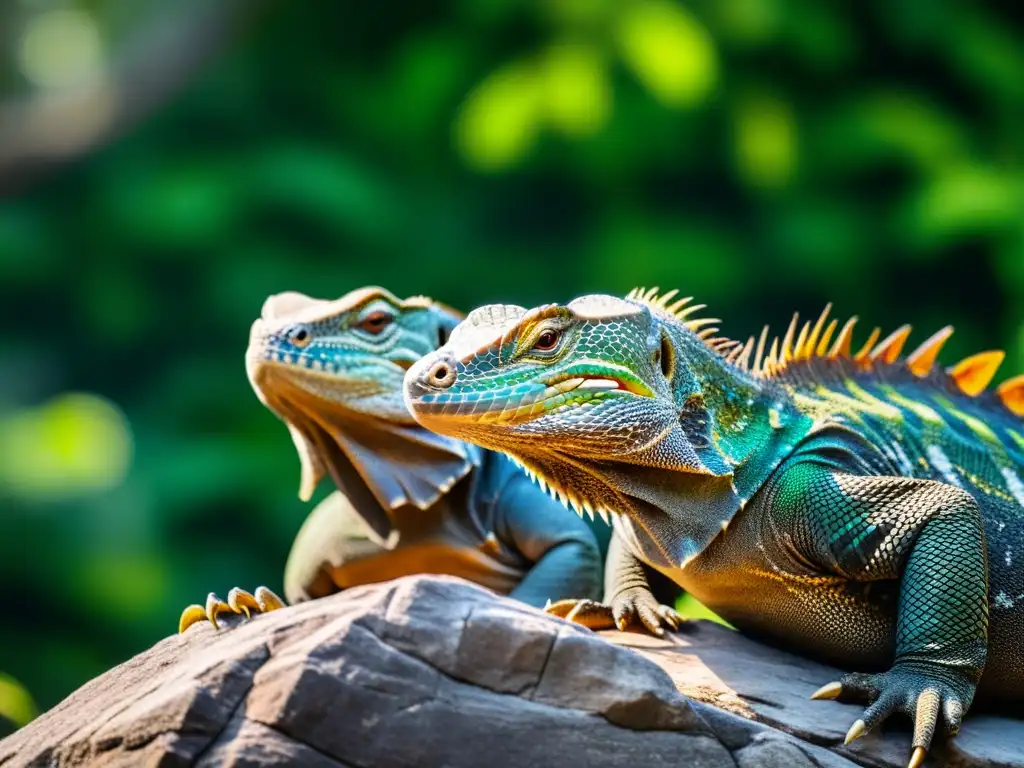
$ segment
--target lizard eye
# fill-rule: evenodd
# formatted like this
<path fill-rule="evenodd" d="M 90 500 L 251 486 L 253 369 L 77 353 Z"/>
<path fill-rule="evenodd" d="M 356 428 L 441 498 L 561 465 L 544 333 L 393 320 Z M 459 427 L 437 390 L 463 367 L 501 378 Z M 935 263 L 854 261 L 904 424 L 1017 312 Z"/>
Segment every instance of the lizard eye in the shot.
<path fill-rule="evenodd" d="M 393 317 L 385 312 L 374 312 L 362 320 L 358 325 L 359 328 L 373 335 L 378 335 L 389 325 L 393 322 Z"/>
<path fill-rule="evenodd" d="M 294 345 L 301 348 L 308 345 L 312 338 L 310 332 L 305 327 L 300 327 L 291 331 L 289 335 L 290 342 Z"/>
<path fill-rule="evenodd" d="M 561 334 L 557 331 L 549 329 L 540 334 L 535 343 L 533 348 L 540 351 L 551 351 L 557 344 Z"/>

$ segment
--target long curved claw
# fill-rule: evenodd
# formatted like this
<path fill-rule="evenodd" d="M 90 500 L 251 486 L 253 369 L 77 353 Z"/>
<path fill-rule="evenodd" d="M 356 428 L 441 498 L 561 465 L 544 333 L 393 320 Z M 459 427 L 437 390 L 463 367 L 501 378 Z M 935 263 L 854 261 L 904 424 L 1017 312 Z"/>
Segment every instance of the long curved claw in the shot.
<path fill-rule="evenodd" d="M 831 700 L 836 699 L 842 694 L 842 684 L 839 682 L 831 682 L 824 685 L 811 694 L 810 700 Z"/>
<path fill-rule="evenodd" d="M 610 606 L 588 599 L 575 600 L 575 604 L 565 617 L 567 621 L 581 625 L 593 630 L 610 629 L 616 627 Z"/>
<path fill-rule="evenodd" d="M 216 629 L 220 629 L 217 619 L 218 615 L 229 612 L 245 616 L 247 620 L 252 618 L 252 613 L 265 613 L 286 607 L 286 603 L 270 589 L 260 585 L 253 594 L 243 589 L 236 587 L 229 592 L 227 601 L 223 601 L 213 592 L 208 594 L 205 606 L 196 604 L 188 606 L 183 612 L 179 621 L 179 634 L 184 632 L 192 625 L 208 619 Z"/>
<path fill-rule="evenodd" d="M 227 603 L 223 601 L 214 593 L 211 591 L 208 595 L 205 608 L 206 615 L 215 628 L 219 630 L 219 625 L 217 622 L 217 615 L 222 612 L 231 610 L 231 606 Z"/>
<path fill-rule="evenodd" d="M 889 671 L 879 674 L 850 673 L 839 681 L 826 684 L 812 694 L 811 699 L 839 699 L 843 701 L 868 701 L 869 705 L 861 717 L 852 724 L 844 740 L 847 745 L 872 730 L 895 713 L 908 715 L 914 724 L 912 749 L 907 768 L 921 768 L 937 731 L 941 730 L 946 736 L 953 736 L 959 731 L 963 716 L 973 698 L 975 683 L 967 673 L 951 675 L 948 669 L 932 675 L 928 667 L 919 662 L 914 665 L 895 664 Z"/>
<path fill-rule="evenodd" d="M 674 631 L 678 631 L 681 624 L 685 621 L 672 607 L 665 605 L 659 605 L 655 611 L 664 623 L 671 627 Z"/>
<path fill-rule="evenodd" d="M 239 614 L 244 613 L 246 619 L 251 619 L 250 608 L 257 611 L 261 610 L 260 606 L 255 597 L 245 590 L 235 587 L 229 592 L 227 601 L 232 611 Z"/>
<path fill-rule="evenodd" d="M 207 616 L 204 606 L 196 604 L 192 604 L 185 608 L 182 613 L 179 622 L 179 634 L 183 633 L 192 625 L 206 620 Z"/>
<path fill-rule="evenodd" d="M 863 720 L 859 719 L 853 723 L 844 740 L 844 745 L 848 745 L 853 741 L 859 738 L 867 732 L 867 726 Z"/>
<path fill-rule="evenodd" d="M 271 590 L 264 586 L 259 586 L 255 592 L 255 598 L 262 612 L 266 613 L 274 610 L 278 610 L 285 607 L 285 602 Z"/>
<path fill-rule="evenodd" d="M 566 618 L 580 600 L 574 599 L 565 599 L 553 602 L 549 599 L 546 603 L 543 611 L 560 618 Z"/>

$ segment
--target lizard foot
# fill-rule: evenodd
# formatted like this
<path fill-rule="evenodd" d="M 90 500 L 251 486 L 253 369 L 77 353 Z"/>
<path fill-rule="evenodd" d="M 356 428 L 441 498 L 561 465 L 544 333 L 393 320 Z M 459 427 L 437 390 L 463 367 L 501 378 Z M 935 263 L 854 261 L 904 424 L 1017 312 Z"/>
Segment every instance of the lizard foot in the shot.
<path fill-rule="evenodd" d="M 572 599 L 562 600 L 547 605 L 544 611 L 595 630 L 614 629 L 625 631 L 630 624 L 638 623 L 655 636 L 662 637 L 664 633 L 663 624 L 676 631 L 684 620 L 673 608 L 658 603 L 652 594 L 644 589 L 628 589 L 615 596 L 609 604 L 586 599 L 576 600 Z"/>
<path fill-rule="evenodd" d="M 922 763 L 941 719 L 944 733 L 951 737 L 959 731 L 964 713 L 969 707 L 973 698 L 976 683 L 963 674 L 938 665 L 897 663 L 891 670 L 880 674 L 853 673 L 843 676 L 840 681 L 827 684 L 811 695 L 811 699 L 836 699 L 841 701 L 870 703 L 861 719 L 854 722 L 844 741 L 848 745 L 896 712 L 909 716 L 914 725 L 912 746 L 913 750 L 907 768 L 918 768 Z"/>
<path fill-rule="evenodd" d="M 191 625 L 208 619 L 215 628 L 220 629 L 216 618 L 220 613 L 231 612 L 245 615 L 246 619 L 251 619 L 251 612 L 265 613 L 285 607 L 284 601 L 268 588 L 260 585 L 253 594 L 236 587 L 229 592 L 227 602 L 223 601 L 213 592 L 209 593 L 205 606 L 196 604 L 191 605 L 184 609 L 179 621 L 179 634 L 185 632 Z"/>

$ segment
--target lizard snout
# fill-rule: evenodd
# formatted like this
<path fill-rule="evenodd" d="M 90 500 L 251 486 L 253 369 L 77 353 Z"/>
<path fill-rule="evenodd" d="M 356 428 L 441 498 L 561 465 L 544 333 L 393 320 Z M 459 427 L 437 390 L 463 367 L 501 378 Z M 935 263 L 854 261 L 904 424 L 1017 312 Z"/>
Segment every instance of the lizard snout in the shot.
<path fill-rule="evenodd" d="M 450 388 L 457 380 L 456 362 L 452 356 L 441 354 L 428 361 L 424 361 L 424 366 L 416 366 L 410 371 L 406 385 L 409 394 L 414 397 Z"/>

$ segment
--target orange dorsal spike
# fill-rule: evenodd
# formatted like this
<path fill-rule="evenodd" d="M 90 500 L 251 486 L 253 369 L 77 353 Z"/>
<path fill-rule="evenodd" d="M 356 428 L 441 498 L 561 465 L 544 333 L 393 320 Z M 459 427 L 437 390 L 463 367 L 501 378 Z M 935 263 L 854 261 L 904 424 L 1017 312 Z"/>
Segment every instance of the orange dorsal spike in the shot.
<path fill-rule="evenodd" d="M 794 348 L 793 355 L 794 360 L 798 360 L 806 358 L 808 356 L 806 353 L 807 340 L 810 330 L 810 322 L 805 322 L 801 329 L 796 341 Z"/>
<path fill-rule="evenodd" d="M 998 350 L 994 350 L 979 353 L 964 359 L 947 371 L 964 393 L 970 396 L 975 396 L 982 392 L 992 379 L 1005 356 L 1005 352 Z"/>
<path fill-rule="evenodd" d="M 838 324 L 837 319 L 832 319 L 825 330 L 816 348 L 814 353 L 816 357 L 824 357 L 828 349 L 829 343 L 833 335 Z"/>
<path fill-rule="evenodd" d="M 845 357 L 849 358 L 851 354 L 851 347 L 853 330 L 858 320 L 857 316 L 852 316 L 844 325 L 840 331 L 833 346 L 828 354 L 829 358 Z"/>
<path fill-rule="evenodd" d="M 904 325 L 893 332 L 887 337 L 870 353 L 869 357 L 872 361 L 876 361 L 880 360 L 885 363 L 892 363 L 896 361 L 911 331 L 911 325 Z"/>
<path fill-rule="evenodd" d="M 794 314 L 790 324 L 783 338 L 778 362 L 783 364 L 789 361 L 792 357 L 792 346 L 798 322 L 798 314 Z"/>
<path fill-rule="evenodd" d="M 1024 417 L 1024 374 L 1020 374 L 1002 383 L 996 390 L 997 394 L 1007 408 L 1016 415 Z"/>
<path fill-rule="evenodd" d="M 737 358 L 736 363 L 739 367 L 745 370 L 749 370 L 750 358 L 754 348 L 755 341 L 755 337 L 751 336 L 743 347 Z"/>
<path fill-rule="evenodd" d="M 753 373 L 762 373 L 762 364 L 764 357 L 765 348 L 769 334 L 769 326 L 765 324 L 758 341 L 752 366 Z"/>
<path fill-rule="evenodd" d="M 871 333 L 868 339 L 862 347 L 853 357 L 854 361 L 861 362 L 867 359 L 870 352 L 879 337 L 881 332 L 880 328 L 876 327 Z"/>
<path fill-rule="evenodd" d="M 765 361 L 764 368 L 766 371 L 770 372 L 779 364 L 779 342 L 777 337 L 773 339 L 768 356 Z"/>
<path fill-rule="evenodd" d="M 806 341 L 806 352 L 805 357 L 809 358 L 815 355 L 822 329 L 823 329 L 828 315 L 831 309 L 831 303 L 828 303 L 811 330 Z"/>
<path fill-rule="evenodd" d="M 931 370 L 941 349 L 953 332 L 953 326 L 946 326 L 935 333 L 915 349 L 906 359 L 907 366 L 914 374 L 920 377 L 926 376 Z"/>

